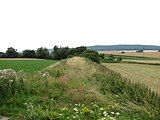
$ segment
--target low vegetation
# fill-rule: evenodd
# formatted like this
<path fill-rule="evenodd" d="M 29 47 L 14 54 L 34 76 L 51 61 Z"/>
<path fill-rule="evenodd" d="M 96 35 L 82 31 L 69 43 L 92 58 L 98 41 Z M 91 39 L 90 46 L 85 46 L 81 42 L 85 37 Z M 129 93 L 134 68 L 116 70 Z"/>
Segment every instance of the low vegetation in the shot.
<path fill-rule="evenodd" d="M 16 120 L 18 119 L 35 120 L 50 120 L 54 119 L 58 120 L 73 119 L 82 119 L 86 120 L 90 119 L 97 120 L 125 120 L 123 119 L 132 120 L 134 119 L 139 120 L 158 120 L 160 117 L 160 100 L 159 96 L 144 85 L 131 83 L 122 78 L 120 74 L 114 72 L 108 69 L 104 66 L 91 61 L 85 58 L 78 57 L 74 57 L 66 60 L 61 61 L 42 70 L 34 74 L 27 74 L 21 71 L 20 72 L 16 72 L 10 69 L 0 71 L 0 90 L 2 94 L 0 94 L 0 115 L 9 117 Z"/>
<path fill-rule="evenodd" d="M 112 55 L 106 56 L 105 54 L 104 60 L 103 58 L 102 62 L 107 63 L 117 63 L 122 62 L 122 57 L 118 56 L 114 56 Z"/>
<path fill-rule="evenodd" d="M 55 63 L 57 61 L 49 60 L 45 60 L 29 59 L 24 59 L 20 58 L 22 59 L 0 59 L 0 69 L 8 69 L 12 68 L 13 70 L 18 71 L 23 70 L 25 72 L 29 73 L 33 73 L 40 70 L 45 68 L 50 65 Z"/>

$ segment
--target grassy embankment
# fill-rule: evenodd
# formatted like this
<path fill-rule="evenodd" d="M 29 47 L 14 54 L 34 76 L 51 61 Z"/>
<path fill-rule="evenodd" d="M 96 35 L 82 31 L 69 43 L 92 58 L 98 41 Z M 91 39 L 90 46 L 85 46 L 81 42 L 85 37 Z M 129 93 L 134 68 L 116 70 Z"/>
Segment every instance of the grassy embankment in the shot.
<path fill-rule="evenodd" d="M 57 63 L 48 67 L 40 72 L 36 73 L 33 75 L 25 75 L 21 73 L 17 73 L 15 78 L 11 82 L 10 79 L 5 79 L 6 83 L 8 82 L 12 89 L 7 87 L 2 95 L 0 103 L 0 115 L 7 116 L 16 119 L 26 119 L 30 120 L 34 119 L 36 120 L 55 119 L 59 120 L 72 119 L 80 119 L 86 120 L 91 119 L 95 120 L 100 119 L 107 120 L 111 120 L 115 119 L 120 120 L 158 120 L 160 117 L 160 98 L 147 87 L 143 85 L 131 83 L 121 77 L 120 74 L 114 72 L 108 69 L 102 65 L 94 63 L 84 58 L 75 57 Z"/>

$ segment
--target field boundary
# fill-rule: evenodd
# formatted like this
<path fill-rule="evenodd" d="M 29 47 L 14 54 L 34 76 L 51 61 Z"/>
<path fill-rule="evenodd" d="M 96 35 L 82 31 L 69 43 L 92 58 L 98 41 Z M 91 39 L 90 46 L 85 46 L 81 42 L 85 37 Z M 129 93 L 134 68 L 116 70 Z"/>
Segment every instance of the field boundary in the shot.
<path fill-rule="evenodd" d="M 160 63 L 148 63 L 142 62 L 130 61 L 122 61 L 122 63 L 134 64 L 138 64 L 151 65 L 160 65 Z"/>

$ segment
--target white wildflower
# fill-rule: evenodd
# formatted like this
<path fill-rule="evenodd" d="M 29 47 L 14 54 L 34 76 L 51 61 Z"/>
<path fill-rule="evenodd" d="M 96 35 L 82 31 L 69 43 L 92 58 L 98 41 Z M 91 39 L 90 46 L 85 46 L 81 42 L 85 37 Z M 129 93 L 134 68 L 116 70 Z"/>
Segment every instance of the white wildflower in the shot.
<path fill-rule="evenodd" d="M 78 109 L 76 108 L 72 109 L 77 112 L 78 112 Z"/>
<path fill-rule="evenodd" d="M 9 80 L 9 82 L 13 82 L 13 80 Z"/>
<path fill-rule="evenodd" d="M 77 117 L 73 116 L 71 117 L 74 119 Z"/>
<path fill-rule="evenodd" d="M 118 112 L 114 114 L 119 115 L 121 114 Z"/>
<path fill-rule="evenodd" d="M 90 113 L 93 113 L 92 109 L 91 111 L 90 109 Z"/>
<path fill-rule="evenodd" d="M 59 114 L 59 116 L 63 116 L 63 114 Z"/>
<path fill-rule="evenodd" d="M 116 114 L 113 112 L 111 112 L 111 114 Z"/>
<path fill-rule="evenodd" d="M 105 109 L 101 108 L 99 109 L 102 111 Z"/>
<path fill-rule="evenodd" d="M 108 114 L 105 110 L 103 113 L 104 116 L 107 116 Z"/>

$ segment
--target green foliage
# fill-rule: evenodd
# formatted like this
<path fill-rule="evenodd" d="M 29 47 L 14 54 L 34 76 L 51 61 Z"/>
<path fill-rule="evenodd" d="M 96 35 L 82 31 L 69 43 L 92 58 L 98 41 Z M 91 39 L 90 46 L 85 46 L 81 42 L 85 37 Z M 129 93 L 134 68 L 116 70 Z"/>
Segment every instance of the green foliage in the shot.
<path fill-rule="evenodd" d="M 93 53 L 84 53 L 80 56 L 85 57 L 95 62 L 99 63 L 100 61 L 99 56 Z"/>
<path fill-rule="evenodd" d="M 101 54 L 98 56 L 102 59 L 105 59 L 105 54 Z"/>
<path fill-rule="evenodd" d="M 141 120 L 158 120 L 160 116 L 160 97 L 156 93 L 152 92 L 149 88 L 144 85 L 137 83 L 135 84 L 127 81 L 118 74 L 114 72 L 109 70 L 103 66 L 99 64 L 94 63 L 83 58 L 75 57 L 61 62 L 47 68 L 42 71 L 35 74 L 29 74 L 25 77 L 22 76 L 26 73 L 19 74 L 14 72 L 16 77 L 11 74 L 16 84 L 9 88 L 5 88 L 9 92 L 4 92 L 4 96 L 8 94 L 12 97 L 7 97 L 7 99 L 0 102 L 0 114 L 3 116 L 8 116 L 16 120 L 20 119 L 37 120 L 53 120 L 51 119 L 60 120 L 71 119 L 86 120 L 90 119 L 97 120 L 115 120 L 113 119 L 122 120 L 134 120 L 132 119 Z M 6 79 L 3 77 L 0 81 L 6 80 L 6 83 L 0 83 L 1 86 L 5 84 L 8 85 L 8 80 L 10 80 L 10 76 Z M 12 94 L 12 90 L 9 89 L 14 87 L 14 94 Z M 11 72 L 6 72 L 7 76 Z M 78 61 L 78 63 L 74 62 Z"/>
<path fill-rule="evenodd" d="M 107 58 L 107 56 L 103 58 L 105 59 L 102 59 L 102 61 L 107 63 L 107 62 L 111 63 L 115 63 L 120 62 L 122 61 L 122 57 L 118 57 L 120 56 L 116 57 L 112 55 L 108 56 Z"/>
<path fill-rule="evenodd" d="M 27 106 L 28 112 L 26 114 L 26 118 L 24 119 L 29 120 L 37 119 L 41 120 L 46 119 L 53 120 L 51 119 L 58 120 L 64 120 L 68 119 L 72 120 L 76 119 L 81 120 L 86 120 L 90 119 L 95 120 L 99 120 L 103 119 L 108 120 L 113 120 L 117 118 L 122 115 L 117 111 L 119 110 L 113 110 L 109 108 L 105 108 L 101 107 L 95 103 L 91 103 L 91 105 L 90 106 L 83 104 L 76 104 L 71 106 L 70 108 L 66 107 L 61 108 L 57 109 L 53 108 L 48 108 L 44 109 L 43 107 L 39 106 L 35 106 L 29 103 L 25 103 L 26 108 Z M 50 100 L 51 102 L 53 101 L 51 100 Z"/>
<path fill-rule="evenodd" d="M 98 52 L 91 50 L 87 50 L 85 51 L 80 55 L 83 57 L 85 57 L 95 62 L 100 63 L 100 58 Z"/>
<path fill-rule="evenodd" d="M 25 58 L 35 58 L 36 57 L 35 54 L 36 54 L 34 50 L 24 50 L 22 54 L 22 57 Z"/>
<path fill-rule="evenodd" d="M 51 54 L 51 59 L 57 60 L 66 59 L 69 54 L 68 55 L 69 48 L 68 47 L 60 48 L 59 48 L 55 46 L 54 48 L 54 52 L 53 50 Z"/>
<path fill-rule="evenodd" d="M 5 57 L 5 53 L 1 52 L 0 53 L 0 58 L 4 58 Z"/>
<path fill-rule="evenodd" d="M 63 47 L 58 48 L 56 45 L 54 48 L 54 52 L 53 50 L 51 54 L 51 59 L 58 60 L 65 59 L 71 56 L 74 56 L 82 54 L 87 48 L 82 46 L 80 47 L 75 48 Z"/>
<path fill-rule="evenodd" d="M 0 70 L 0 101 L 3 101 L 4 100 L 12 97 L 18 93 L 21 93 L 19 92 L 23 91 L 24 87 L 24 83 L 25 77 L 26 77 L 24 72 L 22 71 L 21 71 L 17 73 L 14 70 L 10 69 L 2 69 L 4 70 Z"/>
<path fill-rule="evenodd" d="M 11 47 L 9 48 L 8 48 L 6 52 L 5 57 L 10 58 L 14 58 L 18 57 L 18 53 L 17 50 Z"/>
<path fill-rule="evenodd" d="M 47 48 L 40 47 L 42 48 L 38 48 L 36 51 L 36 57 L 39 58 L 44 59 L 48 59 L 49 57 L 49 52 Z"/>

